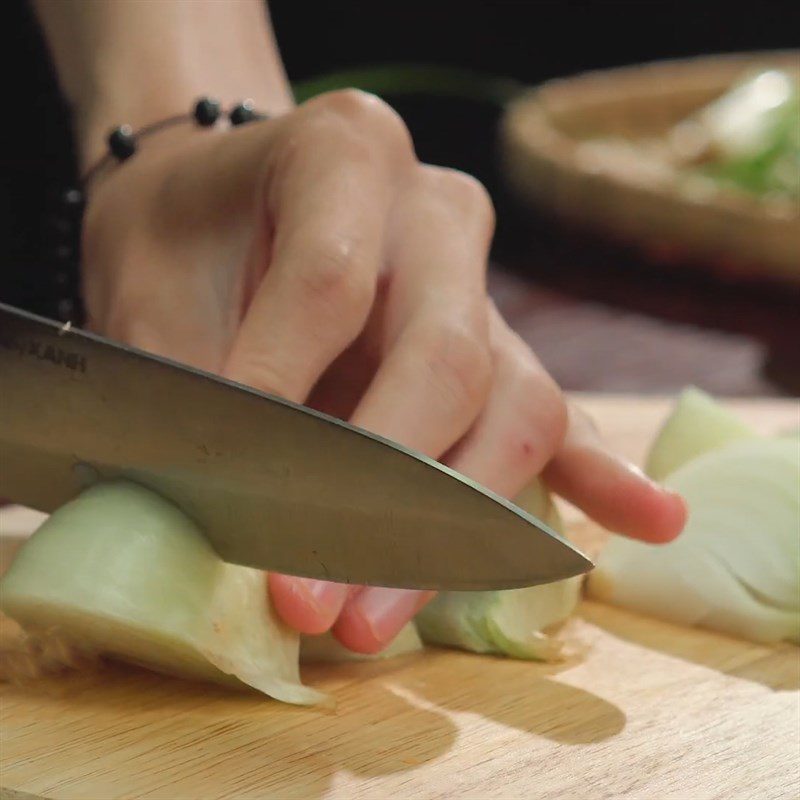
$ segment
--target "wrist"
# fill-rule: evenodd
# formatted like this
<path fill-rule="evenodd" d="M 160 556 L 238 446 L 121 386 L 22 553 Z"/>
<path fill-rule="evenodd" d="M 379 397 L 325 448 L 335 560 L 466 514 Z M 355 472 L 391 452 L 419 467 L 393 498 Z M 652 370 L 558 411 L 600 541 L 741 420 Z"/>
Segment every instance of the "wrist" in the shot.
<path fill-rule="evenodd" d="M 103 100 L 104 94 L 96 93 L 91 107 L 76 111 L 74 120 L 78 149 L 79 171 L 82 176 L 109 152 L 108 138 L 111 131 L 120 125 L 129 125 L 134 132 L 176 116 L 186 115 L 183 119 L 163 130 L 156 131 L 143 139 L 143 146 L 149 148 L 171 140 L 179 140 L 193 135 L 200 126 L 191 115 L 199 97 L 210 96 L 219 101 L 221 106 L 220 124 L 228 124 L 228 113 L 243 100 L 250 100 L 258 112 L 275 117 L 293 108 L 293 101 L 287 84 L 255 89 L 254 82 L 246 81 L 237 82 L 231 81 L 230 86 L 254 87 L 249 91 L 231 88 L 217 94 L 189 83 L 181 88 L 172 85 L 167 92 L 117 93 L 110 92 L 107 100 Z M 222 89 L 220 81 L 210 82 Z"/>
<path fill-rule="evenodd" d="M 228 107 L 248 97 L 268 114 L 281 114 L 293 106 L 293 99 L 263 0 L 238 0 L 234 3 L 215 0 L 169 1 L 142 3 L 138 0 L 116 0 L 112 3 L 88 3 L 83 0 L 35 0 L 57 70 L 60 84 L 73 110 L 78 156 L 82 172 L 106 151 L 106 137 L 111 129 L 125 123 L 137 129 L 168 117 L 188 112 L 199 96 L 212 96 Z"/>

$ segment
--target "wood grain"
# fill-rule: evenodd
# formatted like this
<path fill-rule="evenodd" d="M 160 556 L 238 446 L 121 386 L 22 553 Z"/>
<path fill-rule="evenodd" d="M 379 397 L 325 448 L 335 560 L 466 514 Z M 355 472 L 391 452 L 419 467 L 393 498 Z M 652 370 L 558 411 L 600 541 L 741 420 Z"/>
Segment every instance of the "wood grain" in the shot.
<path fill-rule="evenodd" d="M 0 773 L 4 797 L 70 800 L 217 798 L 492 798 L 736 800 L 797 798 L 800 794 L 800 664 L 797 647 L 767 648 L 699 630 L 685 629 L 586 601 L 562 633 L 574 653 L 560 665 L 539 665 L 438 650 L 387 662 L 307 668 L 305 679 L 333 693 L 339 703 L 335 713 L 289 707 L 254 696 L 173 680 L 127 667 L 109 666 L 101 671 L 2 687 Z M 638 458 L 670 405 L 664 399 L 580 397 L 615 447 Z M 797 402 L 766 401 L 734 404 L 755 424 L 770 431 L 799 422 Z M 25 530 L 24 513 L 2 517 L 5 542 Z M 572 529 L 584 537 L 592 533 L 572 510 Z"/>

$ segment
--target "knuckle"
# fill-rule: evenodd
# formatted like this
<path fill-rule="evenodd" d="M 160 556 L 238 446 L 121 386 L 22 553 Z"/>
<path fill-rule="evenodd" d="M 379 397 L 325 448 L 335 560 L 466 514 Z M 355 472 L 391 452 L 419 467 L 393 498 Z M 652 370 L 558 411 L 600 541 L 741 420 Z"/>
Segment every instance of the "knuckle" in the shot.
<path fill-rule="evenodd" d="M 410 134 L 400 115 L 388 104 L 373 94 L 355 89 L 345 89 L 327 93 L 309 102 L 309 109 L 319 117 L 334 122 L 339 135 L 349 139 L 363 140 L 374 147 L 380 146 L 395 156 L 409 158 L 414 152 Z"/>
<path fill-rule="evenodd" d="M 361 90 L 352 88 L 347 88 L 328 92 L 319 96 L 314 102 L 321 108 L 349 117 L 356 118 L 372 113 L 373 108 L 384 104 L 377 96 Z"/>
<path fill-rule="evenodd" d="M 367 310 L 372 304 L 376 288 L 373 272 L 351 243 L 341 240 L 333 240 L 320 243 L 307 254 L 303 268 L 298 270 L 297 278 L 302 296 L 313 305 L 322 305 L 338 313 Z"/>
<path fill-rule="evenodd" d="M 488 394 L 492 373 L 492 363 L 488 345 L 466 324 L 455 322 L 446 322 L 438 325 L 427 337 L 426 358 L 427 366 L 433 378 L 438 384 L 457 404 L 472 407 L 482 404 Z"/>
<path fill-rule="evenodd" d="M 313 113 L 296 125 L 288 129 L 284 138 L 281 159 L 284 163 L 284 168 L 287 173 L 294 167 L 314 160 L 314 156 L 323 148 L 335 153 L 335 158 L 339 161 L 373 161 L 375 154 L 375 149 L 372 143 L 356 126 L 344 124 L 340 116 L 330 113 Z"/>
<path fill-rule="evenodd" d="M 425 179 L 433 190 L 437 194 L 446 202 L 462 210 L 462 212 L 481 221 L 488 229 L 493 230 L 495 225 L 495 209 L 489 192 L 478 179 L 464 172 L 455 169 L 426 165 L 421 168 Z"/>

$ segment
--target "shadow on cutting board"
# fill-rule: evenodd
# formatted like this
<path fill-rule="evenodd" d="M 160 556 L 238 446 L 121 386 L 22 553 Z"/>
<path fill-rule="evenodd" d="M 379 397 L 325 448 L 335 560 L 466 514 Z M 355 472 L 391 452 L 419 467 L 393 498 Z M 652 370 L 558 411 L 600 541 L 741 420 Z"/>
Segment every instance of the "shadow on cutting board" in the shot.
<path fill-rule="evenodd" d="M 345 772 L 366 779 L 409 771 L 445 755 L 456 744 L 457 725 L 438 711 L 416 707 L 385 687 L 385 674 L 403 666 L 407 659 L 399 658 L 396 663 L 347 665 L 328 670 L 331 676 L 324 687 L 337 696 L 337 711 L 289 706 L 250 693 L 173 679 L 124 665 L 108 664 L 95 673 L 38 680 L 4 690 L 4 718 L 13 723 L 14 705 L 25 711 L 29 722 L 32 709 L 50 746 L 10 738 L 4 747 L 4 782 L 15 786 L 14 764 L 25 760 L 36 774 L 47 775 L 57 787 L 67 773 L 79 787 L 91 785 L 101 792 L 115 786 L 168 790 L 173 797 L 203 797 L 270 796 L 285 798 L 318 798 L 326 795 L 337 773 Z"/>
<path fill-rule="evenodd" d="M 678 625 L 593 601 L 581 603 L 578 616 L 622 640 L 718 671 L 731 676 L 755 682 L 774 690 L 795 690 L 800 688 L 800 648 L 787 644 L 771 647 L 750 642 L 705 629 Z M 572 525 L 570 531 L 571 539 L 595 561 L 610 534 L 593 523 L 581 521 Z"/>
<path fill-rule="evenodd" d="M 206 797 L 259 796 L 264 793 L 283 798 L 318 798 L 325 795 L 340 772 L 366 778 L 409 772 L 446 757 L 459 739 L 459 720 L 451 715 L 467 712 L 563 745 L 605 741 L 622 730 L 626 719 L 618 708 L 590 693 L 552 680 L 555 667 L 437 650 L 384 662 L 316 666 L 307 672 L 308 682 L 333 693 L 338 701 L 336 712 L 287 706 L 248 694 L 166 678 L 143 670 L 115 665 L 104 666 L 100 671 L 5 689 L 4 714 L 9 723 L 16 713 L 35 720 L 41 734 L 9 738 L 3 757 L 6 766 L 24 761 L 36 776 L 47 774 L 56 787 L 67 773 L 82 786 L 91 784 L 102 791 L 114 786 L 169 789 L 173 797 L 191 797 L 200 785 Z M 12 767 L 5 776 L 13 787 L 16 770 Z"/>
<path fill-rule="evenodd" d="M 451 712 L 476 714 L 504 725 L 566 745 L 597 743 L 612 738 L 623 730 L 626 720 L 624 713 L 615 705 L 585 690 L 555 680 L 554 675 L 572 665 L 570 661 L 552 665 L 433 649 L 425 654 L 425 660 L 413 670 L 400 673 L 391 683 L 407 696 L 422 698 L 432 705 Z"/>
<path fill-rule="evenodd" d="M 800 689 L 800 648 L 787 644 L 772 647 L 749 642 L 704 629 L 685 627 L 593 602 L 584 602 L 579 615 L 588 622 L 625 641 L 712 669 L 730 676 L 755 682 L 776 691 Z"/>

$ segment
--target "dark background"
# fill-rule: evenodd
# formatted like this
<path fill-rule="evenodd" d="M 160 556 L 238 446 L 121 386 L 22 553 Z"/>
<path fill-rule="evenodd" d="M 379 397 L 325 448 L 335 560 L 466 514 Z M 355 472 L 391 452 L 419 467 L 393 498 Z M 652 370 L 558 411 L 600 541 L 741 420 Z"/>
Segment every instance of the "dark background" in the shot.
<path fill-rule="evenodd" d="M 532 83 L 585 70 L 706 53 L 796 47 L 800 25 L 800 3 L 735 4 L 642 2 L 632 3 L 504 2 L 304 2 L 277 0 L 271 4 L 272 17 L 290 78 L 297 81 L 342 68 L 396 62 L 464 66 Z M 640 255 L 613 250 L 517 209 L 504 194 L 494 167 L 494 133 L 499 111 L 489 105 L 442 99 L 386 97 L 406 118 L 422 159 L 471 171 L 487 184 L 498 206 L 500 226 L 494 256 L 504 269 L 497 271 L 495 291 L 516 298 L 549 286 L 519 311 L 519 328 L 544 304 L 555 302 L 561 316 L 592 308 L 588 327 L 602 325 L 595 312 L 653 320 L 702 327 L 711 337 L 725 331 L 763 352 L 748 374 L 720 387 L 732 393 L 797 391 L 797 349 L 787 338 L 787 326 L 797 297 L 768 287 L 730 287 L 706 279 L 643 268 Z M 22 0 L 3 3 L 0 21 L 6 52 L 14 52 L 14 69 L 5 96 L 4 146 L 0 152 L 1 197 L 0 216 L 4 268 L 0 271 L 1 299 L 55 316 L 59 294 L 52 280 L 52 255 L 47 232 L 47 196 L 73 180 L 68 120 L 31 12 Z M 693 375 L 679 369 L 633 389 L 663 389 L 688 380 L 703 384 L 702 363 Z M 595 388 L 580 366 L 559 376 L 571 388 Z M 528 336 L 540 349 L 545 333 Z"/>

